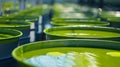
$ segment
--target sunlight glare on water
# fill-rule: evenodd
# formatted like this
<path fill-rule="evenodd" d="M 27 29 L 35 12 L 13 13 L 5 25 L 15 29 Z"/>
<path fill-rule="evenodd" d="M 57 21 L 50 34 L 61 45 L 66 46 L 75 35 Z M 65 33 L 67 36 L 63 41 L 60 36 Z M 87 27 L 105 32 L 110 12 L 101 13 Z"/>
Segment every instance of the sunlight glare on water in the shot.
<path fill-rule="evenodd" d="M 47 55 L 35 56 L 25 61 L 26 62 L 35 66 L 36 67 L 98 67 L 98 64 L 96 59 L 96 55 L 92 53 L 87 52 L 81 53 L 75 52 L 71 52 L 64 54 L 66 53 L 54 52 L 48 52 L 50 53 L 45 54 Z"/>

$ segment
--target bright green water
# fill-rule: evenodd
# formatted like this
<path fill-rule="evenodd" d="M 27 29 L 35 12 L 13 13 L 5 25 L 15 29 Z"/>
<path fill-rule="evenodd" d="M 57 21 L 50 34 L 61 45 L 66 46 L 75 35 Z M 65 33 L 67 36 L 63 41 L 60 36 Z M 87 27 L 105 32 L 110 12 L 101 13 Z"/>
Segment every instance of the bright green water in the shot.
<path fill-rule="evenodd" d="M 120 34 L 119 33 L 111 32 L 104 31 L 90 30 L 57 30 L 59 31 L 55 30 L 57 31 L 50 31 L 49 33 L 53 35 L 62 36 L 72 37 L 85 38 L 101 38 L 114 37 L 120 37 Z"/>
<path fill-rule="evenodd" d="M 0 27 L 11 27 L 22 26 L 22 24 L 0 24 Z"/>
<path fill-rule="evenodd" d="M 100 49 L 94 48 L 89 48 L 71 47 L 67 48 L 69 47 L 61 47 L 57 48 L 50 48 L 38 50 L 27 52 L 23 54 L 23 55 L 26 60 L 23 61 L 26 63 L 28 63 L 34 65 L 36 67 L 119 67 L 120 63 L 120 52 L 115 50 Z"/>
<path fill-rule="evenodd" d="M 95 20 L 56 20 L 55 22 L 51 22 L 57 25 L 107 25 L 109 23 L 102 22 L 98 22 L 96 21 L 95 23 Z"/>
<path fill-rule="evenodd" d="M 0 39 L 3 39 L 13 37 L 12 35 L 6 34 L 0 34 Z"/>

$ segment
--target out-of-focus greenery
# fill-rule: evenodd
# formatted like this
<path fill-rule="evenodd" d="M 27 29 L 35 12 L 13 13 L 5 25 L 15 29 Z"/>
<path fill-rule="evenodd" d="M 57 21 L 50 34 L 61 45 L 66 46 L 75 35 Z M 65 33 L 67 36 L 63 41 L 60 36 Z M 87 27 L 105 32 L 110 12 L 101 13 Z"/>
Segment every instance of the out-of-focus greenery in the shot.
<path fill-rule="evenodd" d="M 13 20 L 31 20 L 35 21 L 37 17 L 37 20 L 39 16 L 44 14 L 50 11 L 51 7 L 50 6 L 45 4 L 46 5 L 39 5 L 29 8 L 28 8 L 25 10 L 14 13 L 15 14 L 4 15 L 1 17 L 0 18 L 3 19 L 7 19 L 10 20 L 8 19 Z"/>
<path fill-rule="evenodd" d="M 3 5 L 3 10 L 13 10 L 14 8 L 14 3 L 10 2 L 5 2 Z"/>

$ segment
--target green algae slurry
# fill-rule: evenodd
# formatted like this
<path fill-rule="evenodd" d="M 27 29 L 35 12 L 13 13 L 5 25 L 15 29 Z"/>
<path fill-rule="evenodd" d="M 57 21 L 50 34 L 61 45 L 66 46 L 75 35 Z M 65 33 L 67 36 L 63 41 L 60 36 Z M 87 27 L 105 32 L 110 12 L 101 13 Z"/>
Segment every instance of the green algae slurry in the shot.
<path fill-rule="evenodd" d="M 120 43 L 116 41 L 97 40 L 89 39 L 62 39 L 60 40 L 52 40 L 36 42 L 20 46 L 13 50 L 12 54 L 13 58 L 15 58 L 22 66 L 23 67 L 119 67 L 120 63 L 120 49 Z"/>
<path fill-rule="evenodd" d="M 108 27 L 103 27 L 93 26 L 95 27 L 87 26 L 64 26 L 60 27 L 57 27 L 45 29 L 44 32 L 45 33 L 47 34 L 47 38 L 50 39 L 95 39 L 106 40 L 119 41 L 120 40 L 119 37 L 120 39 L 120 35 L 119 32 L 120 34 L 120 29 L 116 28 Z"/>
<path fill-rule="evenodd" d="M 61 36 L 72 37 L 82 38 L 80 37 L 85 38 L 95 38 L 93 37 L 98 38 L 100 38 L 107 37 L 105 38 L 110 37 L 115 37 L 120 36 L 120 34 L 118 33 L 111 32 L 105 31 L 89 30 L 74 30 L 74 33 L 73 30 L 58 30 L 60 31 L 55 30 L 57 31 L 53 31 L 49 32 L 53 35 Z"/>
<path fill-rule="evenodd" d="M 56 48 L 50 48 L 38 50 L 28 52 L 24 53 L 24 58 L 26 59 L 22 60 L 26 63 L 31 65 L 35 67 L 118 67 L 119 65 L 120 56 L 120 52 L 115 50 L 102 49 L 96 48 L 84 48 L 80 47 L 82 48 L 78 47 L 79 48 L 73 47 L 60 47 Z"/>

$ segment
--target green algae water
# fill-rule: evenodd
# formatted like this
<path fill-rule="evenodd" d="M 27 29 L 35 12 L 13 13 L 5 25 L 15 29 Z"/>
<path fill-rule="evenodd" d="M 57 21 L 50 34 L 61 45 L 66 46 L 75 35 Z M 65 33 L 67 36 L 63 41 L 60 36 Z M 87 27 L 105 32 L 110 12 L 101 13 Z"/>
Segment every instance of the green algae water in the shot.
<path fill-rule="evenodd" d="M 7 34 L 0 34 L 0 39 L 10 38 L 14 36 L 13 35 Z"/>
<path fill-rule="evenodd" d="M 9 22 L 5 23 L 0 23 L 0 28 L 6 28 L 13 29 L 22 30 L 30 28 L 30 22 L 22 23 L 23 22 L 18 23 L 20 22 L 17 23 L 17 22 L 10 23 L 12 22 Z"/>
<path fill-rule="evenodd" d="M 19 25 L 20 24 L 0 24 L 0 27 L 5 27 L 3 26 L 11 27 Z"/>
<path fill-rule="evenodd" d="M 26 26 L 30 26 L 27 24 L 20 24 L 22 23 L 18 24 L 20 23 L 15 24 L 11 23 L 13 24 L 9 23 L 3 24 L 4 23 L 0 24 L 0 27 L 15 27 Z"/>
<path fill-rule="evenodd" d="M 95 30 L 56 30 L 54 31 L 50 31 L 49 33 L 53 35 L 60 36 L 72 37 L 81 38 L 102 38 L 115 37 L 120 37 L 120 34 L 118 33 L 106 31 L 101 31 L 97 30 L 99 31 Z"/>
<path fill-rule="evenodd" d="M 86 20 L 68 20 L 70 21 L 66 20 L 62 20 L 58 21 L 60 20 L 56 20 L 50 23 L 53 25 L 57 25 L 61 26 L 68 25 L 66 26 L 71 25 L 72 26 L 73 25 L 77 25 L 75 26 L 79 25 L 83 26 L 87 25 L 86 26 L 88 25 L 93 26 L 108 26 L 109 24 L 110 23 L 96 21 L 92 20 L 94 21 L 90 20 L 92 21 Z"/>
<path fill-rule="evenodd" d="M 24 62 L 34 66 L 35 67 L 119 67 L 120 59 L 120 52 L 115 50 L 102 49 L 96 48 L 90 48 L 74 47 L 59 47 L 55 48 L 51 48 L 36 50 L 28 52 L 23 53 L 24 60 L 23 60 Z"/>

